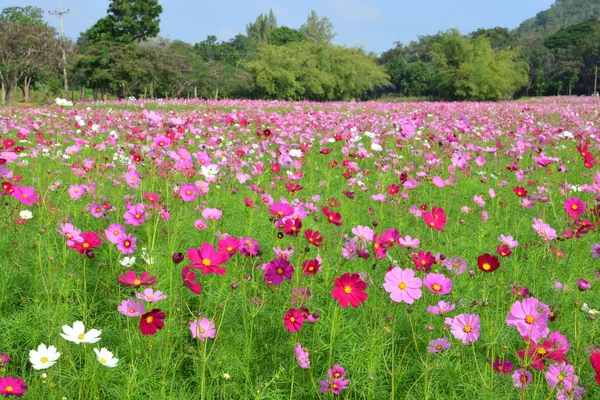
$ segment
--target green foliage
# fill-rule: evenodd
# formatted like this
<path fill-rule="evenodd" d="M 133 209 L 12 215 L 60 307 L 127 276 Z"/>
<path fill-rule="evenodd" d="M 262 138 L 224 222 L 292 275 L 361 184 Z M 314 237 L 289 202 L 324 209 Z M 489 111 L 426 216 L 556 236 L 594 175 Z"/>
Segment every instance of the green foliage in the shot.
<path fill-rule="evenodd" d="M 130 43 L 136 41 L 143 41 L 158 35 L 159 31 L 160 15 L 162 12 L 162 7 L 157 0 L 112 0 L 107 11 L 107 16 L 101 19 L 84 34 L 89 42 L 112 41 L 116 41 L 124 43 Z"/>
<path fill-rule="evenodd" d="M 306 41 L 307 38 L 303 32 L 299 30 L 292 29 L 286 26 L 282 26 L 271 31 L 270 38 L 270 44 L 280 46 Z"/>
<path fill-rule="evenodd" d="M 434 87 L 443 96 L 449 98 L 477 100 L 497 100 L 506 98 L 511 96 L 528 82 L 528 67 L 526 63 L 518 60 L 518 50 L 492 50 L 489 40 L 483 35 L 472 41 L 464 37 L 455 29 L 442 34 L 442 40 L 433 45 L 430 54 L 436 68 L 434 76 Z"/>
<path fill-rule="evenodd" d="M 367 55 L 361 49 L 351 49 L 338 46 L 328 46 L 307 42 L 302 43 L 295 43 L 289 46 L 265 46 L 260 49 L 257 59 L 253 62 L 249 63 L 248 67 L 255 81 L 258 93 L 261 97 L 270 98 L 325 100 L 335 100 L 361 97 L 366 91 L 389 83 L 388 76 L 375 63 L 373 58 Z"/>
<path fill-rule="evenodd" d="M 390 81 L 395 87 L 396 91 L 405 96 L 423 96 L 429 93 L 429 88 L 433 74 L 430 68 L 426 63 L 419 61 L 412 63 L 408 63 L 401 57 L 397 57 L 388 63 L 386 67 L 386 71 L 390 76 Z"/>
<path fill-rule="evenodd" d="M 336 34 L 333 31 L 333 25 L 327 17 L 319 18 L 316 11 L 312 10 L 310 15 L 307 17 L 307 21 L 302 25 L 300 29 L 305 35 L 308 40 L 322 44 L 330 44 Z"/>
<path fill-rule="evenodd" d="M 490 42 L 491 47 L 494 49 L 503 49 L 511 47 L 514 43 L 514 38 L 510 31 L 506 28 L 500 27 L 496 27 L 491 29 L 487 29 L 481 28 L 469 34 L 470 39 L 475 39 L 481 36 L 486 37 Z"/>
<path fill-rule="evenodd" d="M 533 18 L 526 20 L 516 29 L 515 33 L 523 37 L 541 35 L 542 37 L 555 32 L 562 28 L 583 22 L 589 19 L 600 18 L 600 6 L 597 0 L 557 0 L 550 8 L 539 13 Z"/>
<path fill-rule="evenodd" d="M 270 35 L 272 31 L 278 27 L 276 18 L 274 14 L 272 8 L 268 15 L 264 14 L 260 14 L 256 19 L 254 23 L 251 22 L 246 25 L 246 32 L 248 37 L 260 43 L 270 43 Z"/>
<path fill-rule="evenodd" d="M 42 8 L 30 6 L 22 7 L 14 6 L 16 7 L 8 7 L 3 9 L 0 15 L 0 21 L 8 23 L 22 23 L 35 25 L 42 26 L 48 26 L 43 19 L 43 12 Z"/>

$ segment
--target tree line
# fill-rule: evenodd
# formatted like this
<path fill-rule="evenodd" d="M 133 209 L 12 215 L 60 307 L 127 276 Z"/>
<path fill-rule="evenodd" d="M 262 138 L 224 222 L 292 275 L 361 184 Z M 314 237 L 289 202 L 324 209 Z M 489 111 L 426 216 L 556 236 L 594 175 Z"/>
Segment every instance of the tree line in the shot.
<path fill-rule="evenodd" d="M 84 99 L 91 96 L 96 99 L 139 97 L 146 98 L 200 97 L 205 98 L 256 98 L 323 101 L 374 98 L 386 95 L 465 100 L 500 100 L 524 95 L 591 94 L 594 70 L 600 51 L 600 21 L 588 15 L 585 21 L 544 34 L 525 34 L 503 28 L 480 29 L 465 36 L 455 29 L 433 35 L 422 36 L 406 45 L 399 43 L 379 56 L 367 53 L 362 49 L 333 45 L 334 27 L 330 20 L 312 11 L 299 29 L 279 25 L 272 10 L 246 25 L 246 35 L 239 34 L 230 40 L 219 42 L 214 35 L 194 44 L 158 37 L 162 7 L 157 0 L 111 0 L 105 16 L 80 35 L 76 42 L 62 41 L 55 30 L 44 22 L 41 9 L 34 7 L 8 7 L 0 15 L 0 77 L 2 101 L 10 105 L 17 90 L 21 90 L 23 99 L 27 102 L 32 88 L 49 96 L 62 95 L 63 82 L 61 49 L 67 49 L 67 84 Z"/>

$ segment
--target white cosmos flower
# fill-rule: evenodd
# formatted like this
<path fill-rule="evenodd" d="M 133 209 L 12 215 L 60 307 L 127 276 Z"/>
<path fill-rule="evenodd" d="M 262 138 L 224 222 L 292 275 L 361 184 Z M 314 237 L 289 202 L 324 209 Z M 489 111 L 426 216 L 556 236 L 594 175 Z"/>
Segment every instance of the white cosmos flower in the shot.
<path fill-rule="evenodd" d="M 383 149 L 381 145 L 374 143 L 372 143 L 371 146 L 371 150 L 379 152 Z"/>
<path fill-rule="evenodd" d="M 218 166 L 211 164 L 212 165 L 205 166 L 201 166 L 201 174 L 208 179 L 213 178 L 217 177 L 216 176 L 219 171 Z"/>
<path fill-rule="evenodd" d="M 596 315 L 596 314 L 600 313 L 600 311 L 599 310 L 594 308 L 590 308 L 587 303 L 584 303 L 581 309 L 583 311 L 588 313 L 592 315 Z"/>
<path fill-rule="evenodd" d="M 293 149 L 289 151 L 289 156 L 292 157 L 299 158 L 303 156 L 302 150 L 298 149 Z"/>
<path fill-rule="evenodd" d="M 364 132 L 364 135 L 372 139 L 376 137 L 376 134 L 373 133 L 369 131 L 365 131 L 367 132 Z"/>
<path fill-rule="evenodd" d="M 112 368 L 116 367 L 118 363 L 119 359 L 118 359 L 114 357 L 112 352 L 108 351 L 105 347 L 100 349 L 102 350 L 94 349 L 95 354 L 96 352 L 97 359 L 101 364 L 107 367 Z"/>
<path fill-rule="evenodd" d="M 135 263 L 136 261 L 136 257 L 124 257 L 124 258 L 120 260 L 120 264 L 125 267 L 127 268 L 131 268 Z"/>
<path fill-rule="evenodd" d="M 19 213 L 21 214 L 19 214 L 22 219 L 28 220 L 34 217 L 31 211 L 27 210 L 24 210 Z"/>
<path fill-rule="evenodd" d="M 39 370 L 46 369 L 54 365 L 60 356 L 61 355 L 53 345 L 48 347 L 44 344 L 40 344 L 36 350 L 30 350 L 29 357 L 32 365 L 34 369 Z"/>
<path fill-rule="evenodd" d="M 84 325 L 82 321 L 77 321 L 73 323 L 73 328 L 67 325 L 63 325 L 63 333 L 59 334 L 66 340 L 71 341 L 77 344 L 84 343 L 94 343 L 100 340 L 101 330 L 93 329 L 86 333 Z"/>

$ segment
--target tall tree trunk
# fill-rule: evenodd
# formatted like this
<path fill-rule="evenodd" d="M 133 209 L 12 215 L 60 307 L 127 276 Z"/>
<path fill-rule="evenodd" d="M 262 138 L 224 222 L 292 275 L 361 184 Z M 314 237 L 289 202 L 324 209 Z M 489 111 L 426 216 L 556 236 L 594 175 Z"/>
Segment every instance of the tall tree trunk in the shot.
<path fill-rule="evenodd" d="M 5 88 L 6 92 L 5 103 L 7 106 L 11 106 L 13 101 L 14 93 L 13 83 L 11 82 L 7 82 L 7 84 Z"/>
<path fill-rule="evenodd" d="M 22 90 L 25 104 L 30 102 L 30 86 L 32 78 L 30 77 L 25 76 L 24 78 Z"/>
<path fill-rule="evenodd" d="M 0 104 L 6 104 L 6 90 L 4 82 L 1 83 L 0 94 Z"/>
<path fill-rule="evenodd" d="M 217 85 L 215 93 L 215 100 L 218 100 L 219 91 L 219 87 Z"/>

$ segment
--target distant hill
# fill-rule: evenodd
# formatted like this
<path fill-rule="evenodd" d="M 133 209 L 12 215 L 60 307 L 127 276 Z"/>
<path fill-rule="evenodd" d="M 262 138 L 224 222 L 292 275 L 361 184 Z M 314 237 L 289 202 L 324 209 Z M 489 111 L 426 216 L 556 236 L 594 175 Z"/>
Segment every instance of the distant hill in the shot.
<path fill-rule="evenodd" d="M 514 32 L 519 36 L 538 36 L 549 36 L 561 29 L 569 26 L 581 23 L 588 20 L 600 18 L 600 0 L 558 0 L 548 9 L 540 12 L 534 17 L 524 21 Z"/>

